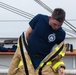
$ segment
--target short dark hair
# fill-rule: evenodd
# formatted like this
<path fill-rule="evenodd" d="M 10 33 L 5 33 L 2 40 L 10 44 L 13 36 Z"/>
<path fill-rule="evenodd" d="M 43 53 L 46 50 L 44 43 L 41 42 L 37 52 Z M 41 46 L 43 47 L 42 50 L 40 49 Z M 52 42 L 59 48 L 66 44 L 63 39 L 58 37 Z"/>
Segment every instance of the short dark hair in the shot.
<path fill-rule="evenodd" d="M 60 8 L 56 8 L 56 10 L 55 8 L 52 14 L 52 18 L 55 19 L 61 23 L 65 20 L 65 14 L 66 14 L 64 10 Z"/>

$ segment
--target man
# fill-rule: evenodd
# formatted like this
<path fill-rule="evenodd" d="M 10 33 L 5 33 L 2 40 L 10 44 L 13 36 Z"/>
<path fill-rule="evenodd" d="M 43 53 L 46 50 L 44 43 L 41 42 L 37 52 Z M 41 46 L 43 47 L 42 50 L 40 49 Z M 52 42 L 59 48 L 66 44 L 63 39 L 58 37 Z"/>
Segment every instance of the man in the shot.
<path fill-rule="evenodd" d="M 52 49 L 54 45 L 58 44 L 59 45 L 61 42 L 64 41 L 66 33 L 65 32 L 62 28 L 61 26 L 62 26 L 63 23 L 65 19 L 65 11 L 63 9 L 60 8 L 56 8 L 53 12 L 51 16 L 43 15 L 41 14 L 36 15 L 29 23 L 29 24 L 30 25 L 29 28 L 27 29 L 27 31 L 26 31 L 26 39 L 27 39 L 28 47 L 29 49 L 27 50 L 32 62 L 33 65 L 35 70 L 33 70 L 33 68 L 31 68 L 31 66 L 30 67 L 28 66 L 28 70 L 30 73 L 29 75 L 41 75 L 41 74 L 38 74 L 39 72 L 38 72 L 40 70 L 41 71 L 42 69 L 41 70 L 39 66 L 41 62 L 48 54 L 53 52 L 53 51 Z M 53 67 L 52 69 L 50 68 L 50 71 L 48 72 L 48 71 L 45 70 L 49 70 L 48 68 L 47 69 L 43 69 L 42 73 L 43 72 L 42 75 L 56 75 L 57 74 L 57 72 L 55 73 L 55 72 L 52 73 L 53 70 L 52 69 L 55 68 L 56 69 L 56 67 L 57 67 L 57 69 L 59 70 L 60 74 L 64 75 L 64 69 L 65 69 L 64 64 L 59 67 L 57 67 L 59 65 L 61 60 L 58 60 L 61 59 L 61 56 L 60 57 L 58 57 L 58 59 L 56 59 L 57 61 L 52 60 L 53 63 L 52 65 L 54 65 L 54 66 L 51 66 L 51 64 L 50 65 L 48 65 L 48 67 L 50 66 Z M 15 56 L 13 57 L 14 62 L 13 61 L 11 65 L 12 65 L 12 67 L 10 67 L 8 75 L 15 75 L 15 74 L 18 75 L 18 74 L 16 74 L 16 72 L 21 72 L 22 71 L 21 68 L 20 69 L 19 68 L 15 70 L 15 73 L 14 74 L 12 74 L 12 70 L 15 69 L 15 67 L 18 67 L 18 65 L 16 65 L 17 62 L 19 64 L 20 59 L 19 58 L 20 58 L 20 54 L 18 53 L 19 47 L 18 50 L 16 51 Z M 25 57 L 27 62 L 27 65 L 29 65 L 28 61 L 29 60 L 27 56 L 27 54 L 25 54 Z M 58 62 L 59 61 L 59 63 L 56 64 L 56 62 Z M 43 68 L 46 68 L 47 67 L 47 64 L 46 67 Z M 31 68 L 31 71 L 29 71 L 30 69 Z M 15 59 L 18 59 L 15 61 Z M 33 72 L 33 74 L 31 72 Z M 46 73 L 47 71 L 48 73 Z M 50 74 L 49 72 L 51 72 Z M 54 53 L 56 53 L 54 52 Z M 55 66 L 56 65 L 56 67 Z M 36 73 L 35 72 L 36 71 Z M 24 75 L 22 74 L 22 75 Z M 48 59 L 48 58 L 47 58 Z M 39 68 L 38 68 L 39 67 Z M 20 70 L 21 70 L 21 71 Z M 56 71 L 56 70 L 55 70 Z M 11 71 L 11 72 L 10 71 Z M 20 73 L 19 73 L 20 74 Z M 27 74 L 26 75 L 27 75 Z"/>
<path fill-rule="evenodd" d="M 26 37 L 28 41 L 29 49 L 29 53 L 30 55 L 35 68 L 37 68 L 39 64 L 44 57 L 49 54 L 52 48 L 55 44 L 59 44 L 61 42 L 65 39 L 65 32 L 61 27 L 65 19 L 65 11 L 64 10 L 60 8 L 56 8 L 53 12 L 51 17 L 50 15 L 50 17 L 45 15 L 39 14 L 34 17 L 30 22 L 29 25 L 30 23 L 30 25 L 26 32 Z M 35 59 L 35 55 L 36 56 L 40 57 L 37 59 Z"/>

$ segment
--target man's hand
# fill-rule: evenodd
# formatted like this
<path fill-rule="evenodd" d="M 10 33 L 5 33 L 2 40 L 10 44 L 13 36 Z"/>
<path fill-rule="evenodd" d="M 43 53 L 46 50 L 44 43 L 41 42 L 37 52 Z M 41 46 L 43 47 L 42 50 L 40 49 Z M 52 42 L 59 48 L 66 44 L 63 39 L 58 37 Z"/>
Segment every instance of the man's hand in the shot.
<path fill-rule="evenodd" d="M 61 67 L 59 70 L 59 75 L 65 75 L 65 69 Z"/>

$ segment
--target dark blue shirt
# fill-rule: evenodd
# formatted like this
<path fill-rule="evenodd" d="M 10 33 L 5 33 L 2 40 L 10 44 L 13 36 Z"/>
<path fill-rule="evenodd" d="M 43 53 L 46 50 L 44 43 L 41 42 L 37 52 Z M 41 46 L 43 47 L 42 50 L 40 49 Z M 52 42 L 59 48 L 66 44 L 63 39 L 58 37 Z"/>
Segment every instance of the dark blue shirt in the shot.
<path fill-rule="evenodd" d="M 31 34 L 28 42 L 29 48 L 29 53 L 32 55 L 37 55 L 35 54 L 42 55 L 44 58 L 49 52 L 50 54 L 50 52 L 52 48 L 55 44 L 59 44 L 60 42 L 64 40 L 65 36 L 65 31 L 61 28 L 60 28 L 57 30 L 53 30 L 51 26 L 49 24 L 49 16 L 44 15 L 40 14 L 39 14 L 35 16 L 29 23 L 31 27 L 33 30 L 32 34 Z"/>

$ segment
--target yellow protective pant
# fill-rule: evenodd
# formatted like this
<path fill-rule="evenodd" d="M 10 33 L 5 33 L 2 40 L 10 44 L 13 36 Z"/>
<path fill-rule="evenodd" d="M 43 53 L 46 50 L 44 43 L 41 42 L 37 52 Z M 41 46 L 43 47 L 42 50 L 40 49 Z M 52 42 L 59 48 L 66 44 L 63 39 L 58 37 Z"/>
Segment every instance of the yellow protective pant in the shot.
<path fill-rule="evenodd" d="M 32 64 L 31 60 L 25 48 L 24 49 L 24 45 L 23 43 L 24 53 L 26 61 L 29 74 L 30 75 L 59 75 L 59 70 L 60 66 L 64 66 L 64 67 L 66 66 L 62 63 L 60 62 L 64 62 L 62 60 L 63 55 L 60 55 L 63 53 L 64 54 L 66 50 L 66 45 L 63 46 L 65 47 L 63 47 L 61 52 L 53 59 L 46 63 L 46 65 L 41 69 L 40 69 L 44 63 L 45 62 L 50 59 L 51 56 L 55 54 L 58 49 L 61 47 L 64 42 L 60 43 L 56 49 L 55 51 L 54 49 L 51 53 L 47 54 L 49 55 L 42 60 L 44 61 L 42 61 L 37 69 L 34 69 L 33 65 Z M 24 70 L 24 66 L 22 65 L 23 66 L 19 66 L 20 61 L 23 61 L 22 58 L 20 51 L 20 46 L 18 46 L 13 58 L 11 62 L 11 64 L 9 68 L 8 75 L 26 75 L 25 71 Z M 41 74 L 39 73 L 41 70 Z"/>

